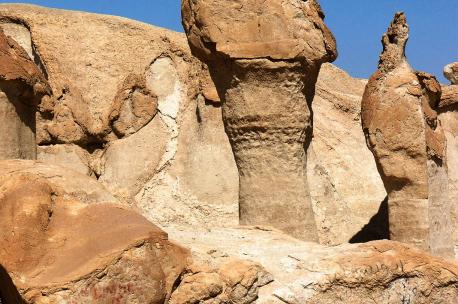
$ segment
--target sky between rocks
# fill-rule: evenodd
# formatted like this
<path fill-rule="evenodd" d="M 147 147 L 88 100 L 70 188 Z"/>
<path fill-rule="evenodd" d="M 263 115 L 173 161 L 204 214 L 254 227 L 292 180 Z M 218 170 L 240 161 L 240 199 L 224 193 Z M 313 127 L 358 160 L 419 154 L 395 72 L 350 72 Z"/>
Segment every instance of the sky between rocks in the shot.
<path fill-rule="evenodd" d="M 443 66 L 451 62 L 458 61 L 458 0 L 319 0 L 326 15 L 326 22 L 336 37 L 338 45 L 339 57 L 335 64 L 348 72 L 355 77 L 368 78 L 376 68 L 381 47 L 380 40 L 396 11 L 405 11 L 411 28 L 410 40 L 407 51 L 408 58 L 413 68 L 435 74 L 441 82 L 447 83 L 442 74 Z M 22 1 L 0 1 L 0 3 L 22 2 L 51 7 L 100 13 L 122 16 L 178 31 L 182 31 L 180 16 L 180 0 L 24 0 Z"/>

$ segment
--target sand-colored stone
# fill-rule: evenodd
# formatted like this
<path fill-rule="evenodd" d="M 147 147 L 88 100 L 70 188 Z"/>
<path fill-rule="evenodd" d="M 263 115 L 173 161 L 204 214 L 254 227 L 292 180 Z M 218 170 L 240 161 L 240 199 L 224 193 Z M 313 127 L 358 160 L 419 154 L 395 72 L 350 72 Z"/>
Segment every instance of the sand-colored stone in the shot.
<path fill-rule="evenodd" d="M 297 240 L 279 231 L 258 227 L 238 227 L 236 228 L 215 228 L 210 231 L 198 229 L 190 230 L 169 230 L 169 237 L 191 248 L 194 265 L 205 265 L 185 271 L 189 274 L 201 274 L 182 281 L 176 292 L 181 298 L 180 303 L 194 303 L 186 300 L 195 299 L 198 294 L 206 294 L 206 299 L 202 303 L 223 303 L 218 288 L 212 294 L 208 288 L 212 286 L 224 286 L 218 276 L 222 267 L 235 259 L 250 260 L 251 264 L 260 265 L 261 273 L 269 273 L 273 281 L 256 289 L 258 299 L 254 303 L 334 304 L 339 303 L 366 304 L 371 303 L 395 304 L 404 302 L 426 304 L 435 303 L 454 304 L 458 299 L 458 263 L 432 256 L 416 248 L 395 241 L 377 241 L 364 244 L 347 244 L 329 247 Z M 183 289 L 189 291 L 189 285 L 193 286 L 192 292 L 182 293 Z M 205 284 L 204 280 L 211 283 Z"/>
<path fill-rule="evenodd" d="M 441 91 L 440 85 L 433 76 L 422 72 L 415 72 L 409 65 L 405 56 L 405 48 L 408 38 L 408 27 L 404 13 L 397 13 L 382 41 L 384 49 L 380 57 L 378 71 L 373 74 L 368 83 L 362 100 L 362 123 L 369 149 L 373 152 L 378 168 L 388 194 L 388 203 L 390 234 L 391 239 L 411 244 L 437 255 L 448 257 L 453 256 L 452 241 L 451 203 L 448 196 L 448 181 L 446 169 L 446 143 L 445 136 L 435 110 L 440 101 Z"/>
<path fill-rule="evenodd" d="M 223 104 L 223 122 L 232 147 L 239 172 L 240 182 L 239 194 L 240 220 L 241 224 L 256 224 L 271 225 L 302 239 L 318 241 L 318 236 L 307 182 L 306 169 L 307 149 L 310 143 L 312 130 L 311 104 L 315 93 L 315 85 L 321 64 L 335 59 L 336 51 L 334 38 L 323 22 L 323 14 L 316 1 L 271 1 L 264 3 L 257 1 L 243 1 L 236 3 L 214 0 L 204 1 L 182 1 L 182 12 L 183 24 L 192 52 L 209 66 L 210 73 Z"/>
<path fill-rule="evenodd" d="M 238 199 L 239 177 L 232 150 L 223 126 L 221 102 L 207 68 L 191 55 L 185 35 L 120 17 L 51 9 L 28 5 L 1 4 L 0 12 L 1 27 L 29 50 L 35 49 L 35 58 L 47 73 L 54 95 L 48 100 L 43 100 L 37 125 L 39 156 L 41 160 L 87 173 L 100 181 L 121 200 L 133 195 L 144 215 L 155 223 L 163 227 L 182 225 L 211 227 L 238 224 Z M 365 84 L 364 80 L 355 79 L 331 64 L 323 64 L 316 87 L 317 92 L 312 106 L 314 113 L 314 136 L 308 152 L 313 154 L 307 164 L 312 201 L 320 242 L 328 244 L 339 244 L 361 234 L 370 240 L 382 234 L 370 232 L 375 229 L 371 217 L 380 218 L 379 207 L 386 194 L 371 153 L 367 150 L 359 121 L 360 103 Z M 136 132 L 120 138 L 113 132 L 109 117 L 115 107 L 115 100 L 129 75 L 145 79 L 149 91 L 158 98 L 158 111 L 152 120 Z M 127 127 L 131 133 L 144 123 Z M 134 164 L 135 170 L 131 170 L 130 163 Z"/>
<path fill-rule="evenodd" d="M 455 63 L 448 64 L 448 65 L 444 67 L 444 76 L 450 81 L 452 85 L 454 85 L 458 84 L 458 62 L 453 62 Z"/>
<path fill-rule="evenodd" d="M 10 281 L 8 286 L 0 284 L 0 294 L 4 303 L 18 303 L 12 297 L 20 298 L 26 303 L 48 304 L 55 303 L 163 303 L 170 294 L 175 281 L 185 267 L 187 254 L 186 250 L 168 241 L 167 234 L 133 211 L 118 204 L 108 203 L 90 203 L 78 200 L 77 196 L 70 195 L 59 192 L 52 177 L 46 177 L 37 170 L 33 161 L 0 161 L 0 216 L 2 220 L 0 224 L 0 239 L 3 246 L 0 253 L 1 281 Z M 92 183 L 91 178 L 86 176 L 86 187 Z M 3 170 L 11 166 L 17 167 L 15 171 Z M 26 170 L 31 165 L 35 168 Z M 48 170 L 54 169 L 49 165 Z M 53 174 L 59 174 L 58 170 Z"/>
<path fill-rule="evenodd" d="M 43 96 L 50 94 L 50 89 L 48 84 L 38 68 L 31 59 L 25 50 L 14 40 L 4 34 L 0 27 L 0 140 L 0 159 L 36 159 L 37 155 L 35 135 L 36 131 L 36 121 L 35 116 L 38 104 Z"/>

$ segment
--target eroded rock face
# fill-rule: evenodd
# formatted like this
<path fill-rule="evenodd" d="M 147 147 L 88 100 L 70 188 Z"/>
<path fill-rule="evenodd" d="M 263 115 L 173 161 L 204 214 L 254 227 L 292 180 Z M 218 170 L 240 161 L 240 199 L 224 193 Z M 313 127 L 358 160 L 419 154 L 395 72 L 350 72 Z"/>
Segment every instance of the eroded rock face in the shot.
<path fill-rule="evenodd" d="M 444 67 L 444 75 L 449 81 L 450 79 L 451 84 L 454 85 L 458 84 L 458 62 L 454 62 Z"/>
<path fill-rule="evenodd" d="M 170 296 L 173 284 L 186 265 L 187 251 L 167 240 L 167 234 L 133 211 L 118 204 L 86 202 L 71 194 L 60 191 L 52 177 L 47 177 L 39 171 L 40 163 L 15 161 L 1 161 L 0 166 L 3 170 L 0 174 L 0 239 L 4 247 L 0 254 L 0 264 L 4 270 L 0 274 L 2 281 L 10 281 L 9 285 L 0 285 L 0 293 L 7 303 L 13 303 L 13 297 L 22 299 L 26 303 L 120 303 L 162 303 Z M 14 171 L 2 168 L 16 167 Z M 55 174 L 66 175 L 56 170 Z"/>
<path fill-rule="evenodd" d="M 42 74 L 24 49 L 15 41 L 4 34 L 0 27 L 0 119 L 1 123 L 0 136 L 0 159 L 36 159 L 37 155 L 35 135 L 36 131 L 36 123 L 35 116 L 37 107 L 40 102 L 42 97 L 50 94 L 50 88 Z"/>
<path fill-rule="evenodd" d="M 451 204 L 448 197 L 448 185 L 445 152 L 446 146 L 445 137 L 435 110 L 440 100 L 441 90 L 440 86 L 434 77 L 422 72 L 415 72 L 409 65 L 405 57 L 405 47 L 408 37 L 408 27 L 404 13 L 397 13 L 391 25 L 382 40 L 384 49 L 381 55 L 378 71 L 373 74 L 367 85 L 362 104 L 362 123 L 368 146 L 374 155 L 381 176 L 388 194 L 388 203 L 390 234 L 391 239 L 411 244 L 435 254 L 449 257 L 453 255 L 450 239 L 452 234 L 452 225 L 450 216 Z"/>
<path fill-rule="evenodd" d="M 206 294 L 206 303 L 225 303 L 220 299 L 224 293 L 219 291 L 224 284 L 220 281 L 221 268 L 237 259 L 250 260 L 251 269 L 259 271 L 246 272 L 246 278 L 253 277 L 267 278 L 272 277 L 273 281 L 256 289 L 257 303 L 295 303 L 316 304 L 346 303 L 367 304 L 369 299 L 375 303 L 385 303 L 394 304 L 406 301 L 413 303 L 455 303 L 458 298 L 458 267 L 456 263 L 435 257 L 413 247 L 393 241 L 377 241 L 364 244 L 347 244 L 331 247 L 300 241 L 278 231 L 251 227 L 219 228 L 210 230 L 169 230 L 170 237 L 192 248 L 192 256 L 195 265 L 209 265 L 206 269 L 202 267 L 187 269 L 186 273 L 189 279 L 184 279 L 171 297 L 182 296 L 180 303 L 191 303 L 200 295 Z M 231 266 L 235 273 L 241 267 Z M 257 269 L 252 265 L 261 265 Z M 191 292 L 190 285 L 195 287 Z M 184 289 L 190 292 L 183 293 Z M 266 276 L 261 273 L 271 274 Z"/>
<path fill-rule="evenodd" d="M 439 118 L 443 127 L 447 143 L 447 149 L 446 155 L 449 183 L 449 198 L 452 204 L 452 223 L 454 223 L 454 234 L 455 256 L 458 256 L 458 175 L 458 85 L 452 84 L 453 85 L 442 86 L 442 95 L 438 110 Z M 456 63 L 445 67 L 444 72 L 445 76 L 453 83 L 455 83 L 454 78 L 456 74 L 450 73 L 446 73 L 456 67 Z"/>
<path fill-rule="evenodd" d="M 335 40 L 322 21 L 323 15 L 317 1 L 270 1 L 266 4 L 255 1 L 243 1 L 239 3 L 212 0 L 204 1 L 182 1 L 183 24 L 193 53 L 209 65 L 210 72 L 223 103 L 223 120 L 234 154 L 240 177 L 239 203 L 240 207 L 240 223 L 245 224 L 261 224 L 274 226 L 302 239 L 317 241 L 317 230 L 312 210 L 306 175 L 306 151 L 311 140 L 312 120 L 310 106 L 314 96 L 315 85 L 321 64 L 336 58 Z"/>

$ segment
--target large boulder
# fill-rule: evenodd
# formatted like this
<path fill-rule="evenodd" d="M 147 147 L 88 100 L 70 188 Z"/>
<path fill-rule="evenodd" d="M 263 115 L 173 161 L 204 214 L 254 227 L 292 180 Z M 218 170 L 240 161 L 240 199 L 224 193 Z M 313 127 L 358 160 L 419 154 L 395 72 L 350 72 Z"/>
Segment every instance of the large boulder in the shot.
<path fill-rule="evenodd" d="M 170 296 L 173 285 L 186 265 L 187 254 L 186 250 L 168 241 L 167 234 L 132 210 L 119 204 L 98 202 L 88 195 L 86 201 L 80 199 L 80 195 L 74 195 L 66 190 L 62 184 L 75 178 L 85 177 L 68 170 L 54 170 L 58 185 L 52 176 L 45 176 L 52 166 L 40 173 L 40 163 L 17 161 L 1 161 L 0 166 L 0 232 L 1 249 L 0 296 L 2 303 L 108 303 L 163 303 Z M 92 179 L 86 176 L 86 187 L 94 186 Z M 17 170 L 7 170 L 13 166 Z M 86 188 L 81 184 L 81 189 Z"/>

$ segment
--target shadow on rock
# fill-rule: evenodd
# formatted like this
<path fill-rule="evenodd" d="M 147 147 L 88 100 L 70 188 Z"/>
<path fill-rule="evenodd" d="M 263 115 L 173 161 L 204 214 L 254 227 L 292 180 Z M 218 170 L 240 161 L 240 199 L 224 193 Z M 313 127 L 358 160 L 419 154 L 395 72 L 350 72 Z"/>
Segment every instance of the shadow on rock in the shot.
<path fill-rule="evenodd" d="M 386 197 L 381 203 L 378 211 L 363 228 L 350 239 L 349 243 L 363 243 L 376 240 L 389 239 L 389 228 L 388 205 L 388 198 Z"/>

